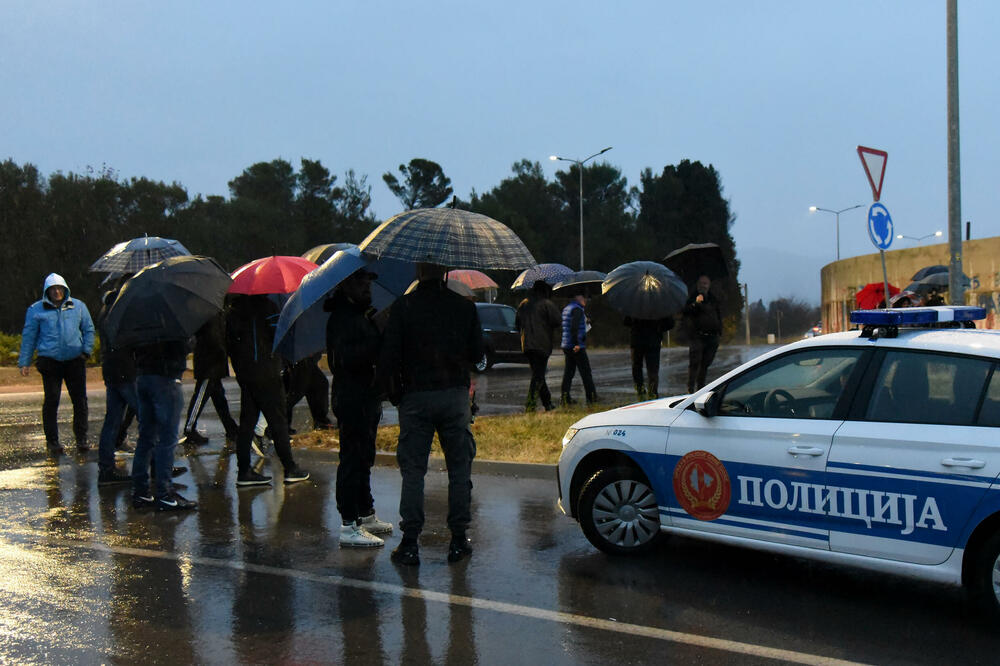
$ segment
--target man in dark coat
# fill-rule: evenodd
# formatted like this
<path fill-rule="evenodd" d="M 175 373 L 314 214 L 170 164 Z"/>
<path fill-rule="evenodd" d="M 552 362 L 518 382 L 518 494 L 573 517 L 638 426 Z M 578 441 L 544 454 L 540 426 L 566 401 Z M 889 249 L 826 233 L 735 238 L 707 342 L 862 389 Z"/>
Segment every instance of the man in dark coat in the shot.
<path fill-rule="evenodd" d="M 374 463 L 377 428 L 382 414 L 381 405 L 382 395 L 376 383 L 376 364 L 381 346 L 381 334 L 372 319 L 370 282 L 376 274 L 361 269 L 342 282 L 324 307 L 330 314 L 326 331 L 328 360 L 333 377 L 335 399 L 332 405 L 339 427 L 339 462 L 337 470 L 336 493 L 337 508 L 343 518 L 339 541 L 342 546 L 377 547 L 384 545 L 384 540 L 377 535 L 392 533 L 392 524 L 378 519 L 371 490 L 370 471 Z"/>
<path fill-rule="evenodd" d="M 521 347 L 530 364 L 531 376 L 525 410 L 530 412 L 536 409 L 538 398 L 546 411 L 554 409 L 546 379 L 547 364 L 553 348 L 552 333 L 560 328 L 561 320 L 559 311 L 550 299 L 551 289 L 544 280 L 537 280 L 533 285 L 528 297 L 522 300 L 517 309 L 515 323 L 521 334 Z"/>
<path fill-rule="evenodd" d="M 391 555 L 394 563 L 409 565 L 419 564 L 418 541 L 424 522 L 424 482 L 433 435 L 437 432 L 448 470 L 449 482 L 447 522 L 451 532 L 448 561 L 457 562 L 473 552 L 465 533 L 471 521 L 471 465 L 475 452 L 475 444 L 470 428 L 471 419 L 469 393 L 471 368 L 482 356 L 484 349 L 481 327 L 475 305 L 446 287 L 444 282 L 445 268 L 432 264 L 417 264 L 418 287 L 392 305 L 385 333 L 379 368 L 391 401 L 398 406 L 400 429 L 397 454 L 402 480 L 399 510 L 403 539 Z"/>
<path fill-rule="evenodd" d="M 673 328 L 675 322 L 671 316 L 659 320 L 637 319 L 626 317 L 624 323 L 630 330 L 630 347 L 633 379 L 638 400 L 657 399 L 658 395 L 660 352 L 663 334 Z M 646 367 L 647 383 L 643 377 L 643 363 Z"/>
<path fill-rule="evenodd" d="M 238 426 L 230 411 L 222 379 L 229 376 L 229 366 L 225 345 L 225 329 L 224 316 L 221 312 L 200 328 L 195 335 L 195 348 L 193 354 L 193 370 L 195 381 L 195 387 L 188 408 L 183 432 L 184 436 L 182 443 L 193 445 L 201 445 L 208 442 L 208 438 L 197 431 L 197 422 L 205 405 L 206 399 L 210 398 L 224 428 L 227 440 L 235 440 Z"/>
<path fill-rule="evenodd" d="M 112 347 L 105 325 L 108 310 L 120 291 L 122 280 L 118 286 L 106 292 L 102 300 L 102 307 L 99 313 L 97 327 L 101 342 L 100 346 L 102 375 L 106 390 L 106 412 L 99 439 L 98 454 L 98 485 L 105 485 L 131 482 L 131 476 L 117 470 L 115 466 L 115 450 L 119 435 L 123 429 L 123 422 L 127 409 L 137 411 L 136 372 L 132 349 Z"/>
<path fill-rule="evenodd" d="M 711 290 L 711 279 L 703 274 L 697 281 L 696 289 L 691 293 L 683 310 L 690 338 L 689 347 L 688 393 L 693 393 L 705 385 L 707 370 L 713 361 L 718 348 L 722 327 L 720 303 Z"/>

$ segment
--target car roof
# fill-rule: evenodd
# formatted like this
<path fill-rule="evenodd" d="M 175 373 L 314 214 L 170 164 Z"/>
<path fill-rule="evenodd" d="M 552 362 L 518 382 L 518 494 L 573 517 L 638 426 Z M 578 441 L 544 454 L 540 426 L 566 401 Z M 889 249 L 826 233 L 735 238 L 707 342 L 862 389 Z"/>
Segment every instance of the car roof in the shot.
<path fill-rule="evenodd" d="M 788 349 L 796 347 L 832 346 L 854 345 L 887 348 L 897 348 L 928 351 L 940 351 L 952 353 L 977 355 L 1000 359 L 1000 331 L 980 329 L 963 329 L 955 328 L 941 329 L 919 328 L 906 328 L 900 327 L 896 337 L 881 337 L 874 339 L 865 338 L 857 331 L 828 334 L 793 343 L 781 349 Z"/>

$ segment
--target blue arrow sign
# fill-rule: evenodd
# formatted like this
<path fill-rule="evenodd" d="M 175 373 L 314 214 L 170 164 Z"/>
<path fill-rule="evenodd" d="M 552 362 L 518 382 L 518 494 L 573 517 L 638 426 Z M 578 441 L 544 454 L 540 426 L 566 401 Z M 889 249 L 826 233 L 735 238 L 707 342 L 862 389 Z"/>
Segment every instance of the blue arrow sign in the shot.
<path fill-rule="evenodd" d="M 876 202 L 870 207 L 868 215 L 868 230 L 870 238 L 874 246 L 880 250 L 887 250 L 891 246 L 894 236 L 894 229 L 892 220 L 889 211 L 882 203 Z"/>

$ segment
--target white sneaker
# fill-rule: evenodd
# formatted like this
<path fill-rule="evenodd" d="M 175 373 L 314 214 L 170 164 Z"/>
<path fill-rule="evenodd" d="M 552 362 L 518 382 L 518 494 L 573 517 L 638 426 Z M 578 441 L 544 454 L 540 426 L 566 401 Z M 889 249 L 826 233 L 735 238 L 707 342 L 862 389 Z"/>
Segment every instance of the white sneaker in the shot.
<path fill-rule="evenodd" d="M 376 514 L 372 513 L 371 515 L 359 518 L 362 527 L 371 534 L 391 534 L 393 531 L 393 527 L 391 523 L 379 520 Z"/>
<path fill-rule="evenodd" d="M 383 539 L 373 535 L 360 525 L 353 524 L 341 526 L 339 542 L 342 547 L 382 547 L 384 543 Z"/>

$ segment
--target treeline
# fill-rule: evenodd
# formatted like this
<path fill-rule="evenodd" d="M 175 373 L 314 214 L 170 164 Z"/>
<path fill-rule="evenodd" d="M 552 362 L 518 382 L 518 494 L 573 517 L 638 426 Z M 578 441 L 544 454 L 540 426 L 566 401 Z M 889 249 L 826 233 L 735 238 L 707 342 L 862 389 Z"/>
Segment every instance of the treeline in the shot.
<path fill-rule="evenodd" d="M 274 254 L 297 255 L 320 243 L 361 241 L 378 223 L 371 211 L 371 187 L 366 177 L 348 169 L 340 179 L 317 160 L 302 159 L 297 169 L 283 158 L 254 164 L 230 181 L 228 197 L 213 195 L 190 198 L 184 186 L 134 177 L 126 179 L 107 167 L 81 174 L 55 173 L 45 178 L 34 165 L 0 162 L 0 274 L 8 294 L 0 303 L 0 331 L 20 332 L 26 306 L 39 298 L 43 277 L 54 270 L 66 278 L 73 294 L 97 309 L 100 276 L 86 269 L 116 242 L 146 235 L 179 239 L 191 252 L 215 257 L 228 271 L 258 257 Z M 669 252 L 690 242 L 714 242 L 721 245 L 730 267 L 730 278 L 721 286 L 731 331 L 737 330 L 742 303 L 737 284 L 739 264 L 730 232 L 733 219 L 715 168 L 687 160 L 656 173 L 647 168 L 632 188 L 618 168 L 604 162 L 583 167 L 583 194 L 586 268 L 608 271 L 622 263 L 637 260 L 661 261 Z M 575 164 L 549 181 L 538 162 L 523 160 L 513 166 L 511 175 L 486 193 L 471 192 L 466 201 L 455 196 L 442 168 L 430 160 L 416 159 L 381 177 L 401 202 L 400 210 L 416 207 L 448 205 L 484 213 L 507 224 L 522 238 L 538 262 L 560 262 L 576 269 L 579 263 L 579 173 Z M 514 275 L 494 276 L 501 285 L 509 284 Z"/>

